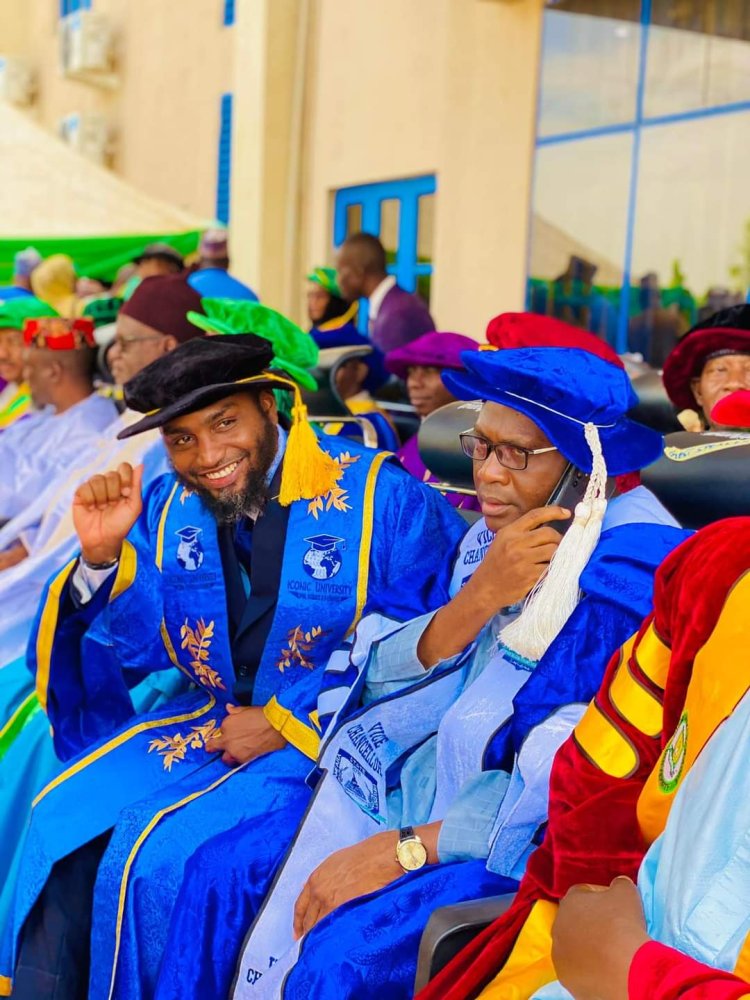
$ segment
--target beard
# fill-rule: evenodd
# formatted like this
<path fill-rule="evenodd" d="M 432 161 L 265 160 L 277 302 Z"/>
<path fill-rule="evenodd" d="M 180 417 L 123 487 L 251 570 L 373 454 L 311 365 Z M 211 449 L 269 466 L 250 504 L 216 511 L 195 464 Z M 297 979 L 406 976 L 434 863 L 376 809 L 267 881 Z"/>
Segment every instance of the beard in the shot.
<path fill-rule="evenodd" d="M 210 490 L 193 480 L 176 473 L 178 479 L 189 490 L 198 495 L 220 525 L 235 525 L 251 512 L 258 514 L 262 513 L 269 498 L 269 485 L 267 475 L 275 457 L 278 445 L 278 433 L 275 424 L 265 416 L 262 435 L 253 453 L 247 451 L 237 456 L 241 459 L 248 458 L 248 470 L 243 483 L 236 489 L 228 488 L 217 493 Z M 252 456 L 255 460 L 250 464 Z"/>

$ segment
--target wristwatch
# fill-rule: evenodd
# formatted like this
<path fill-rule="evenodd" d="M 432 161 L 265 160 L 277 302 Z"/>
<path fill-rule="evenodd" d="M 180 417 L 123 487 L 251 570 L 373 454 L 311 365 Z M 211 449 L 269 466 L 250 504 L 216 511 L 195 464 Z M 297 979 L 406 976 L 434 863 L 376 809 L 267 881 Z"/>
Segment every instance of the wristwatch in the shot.
<path fill-rule="evenodd" d="M 421 868 L 427 863 L 427 850 L 419 836 L 415 834 L 413 827 L 409 826 L 400 829 L 399 840 L 396 847 L 396 857 L 404 872 L 411 872 Z"/>

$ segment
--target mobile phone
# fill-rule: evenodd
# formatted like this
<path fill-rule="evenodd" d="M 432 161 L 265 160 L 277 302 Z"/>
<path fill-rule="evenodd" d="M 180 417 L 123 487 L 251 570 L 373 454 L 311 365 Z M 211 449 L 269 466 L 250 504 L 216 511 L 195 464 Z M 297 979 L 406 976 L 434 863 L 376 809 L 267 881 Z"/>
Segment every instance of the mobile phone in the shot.
<path fill-rule="evenodd" d="M 571 518 L 550 522 L 549 525 L 563 536 L 572 523 L 576 506 L 584 497 L 591 476 L 569 463 L 547 501 L 547 506 L 556 505 L 571 510 Z M 615 487 L 615 479 L 607 479 L 606 498 L 611 496 Z"/>

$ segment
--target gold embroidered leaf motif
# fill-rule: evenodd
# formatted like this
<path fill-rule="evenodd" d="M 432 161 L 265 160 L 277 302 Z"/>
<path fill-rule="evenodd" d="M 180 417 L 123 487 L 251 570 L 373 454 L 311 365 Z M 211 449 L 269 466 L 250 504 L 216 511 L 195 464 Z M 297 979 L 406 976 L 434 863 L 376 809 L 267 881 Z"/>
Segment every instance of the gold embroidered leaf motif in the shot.
<path fill-rule="evenodd" d="M 187 618 L 180 629 L 181 643 L 181 649 L 188 649 L 191 658 L 190 665 L 194 671 L 197 678 L 208 687 L 226 689 L 219 673 L 211 667 L 209 662 L 210 656 L 209 649 L 215 630 L 215 621 L 207 623 L 201 617 L 197 622 L 194 629 L 190 627 Z"/>
<path fill-rule="evenodd" d="M 188 749 L 205 749 L 206 744 L 217 728 L 216 721 L 212 719 L 200 726 L 192 727 L 191 731 L 185 736 L 179 733 L 169 736 L 152 739 L 149 744 L 148 754 L 156 750 L 163 759 L 164 769 L 170 772 L 174 763 L 184 760 Z"/>
<path fill-rule="evenodd" d="M 347 504 L 348 496 L 348 491 L 337 485 L 321 497 L 316 497 L 308 503 L 308 514 L 312 514 L 317 521 L 318 515 L 323 511 L 324 505 L 326 510 L 330 511 L 331 507 L 344 513 L 351 509 L 351 505 Z M 338 480 L 349 467 L 360 460 L 361 456 L 357 455 L 353 456 L 347 451 L 338 456 L 334 456 L 334 460 L 339 468 Z"/>
<path fill-rule="evenodd" d="M 318 639 L 325 634 L 321 626 L 315 626 L 306 632 L 301 625 L 289 631 L 286 642 L 287 646 L 281 650 L 280 658 L 276 665 L 282 673 L 287 669 L 293 666 L 298 666 L 311 670 L 316 666 L 309 655 L 314 648 Z"/>

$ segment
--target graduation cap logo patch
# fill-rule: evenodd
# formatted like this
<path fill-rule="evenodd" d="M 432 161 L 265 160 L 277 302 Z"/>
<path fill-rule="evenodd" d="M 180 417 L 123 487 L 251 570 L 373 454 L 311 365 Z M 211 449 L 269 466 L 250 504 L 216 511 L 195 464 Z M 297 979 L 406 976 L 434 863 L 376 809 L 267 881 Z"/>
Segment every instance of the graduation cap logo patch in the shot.
<path fill-rule="evenodd" d="M 322 581 L 329 580 L 338 573 L 342 564 L 342 557 L 337 547 L 344 539 L 336 536 L 325 534 L 320 534 L 303 539 L 310 544 L 310 548 L 304 553 L 303 562 L 304 569 L 313 579 Z"/>
<path fill-rule="evenodd" d="M 195 571 L 200 568 L 204 560 L 204 552 L 200 539 L 203 529 L 198 527 L 190 526 L 185 526 L 174 533 L 180 538 L 176 555 L 177 561 L 181 568 L 187 571 Z"/>

